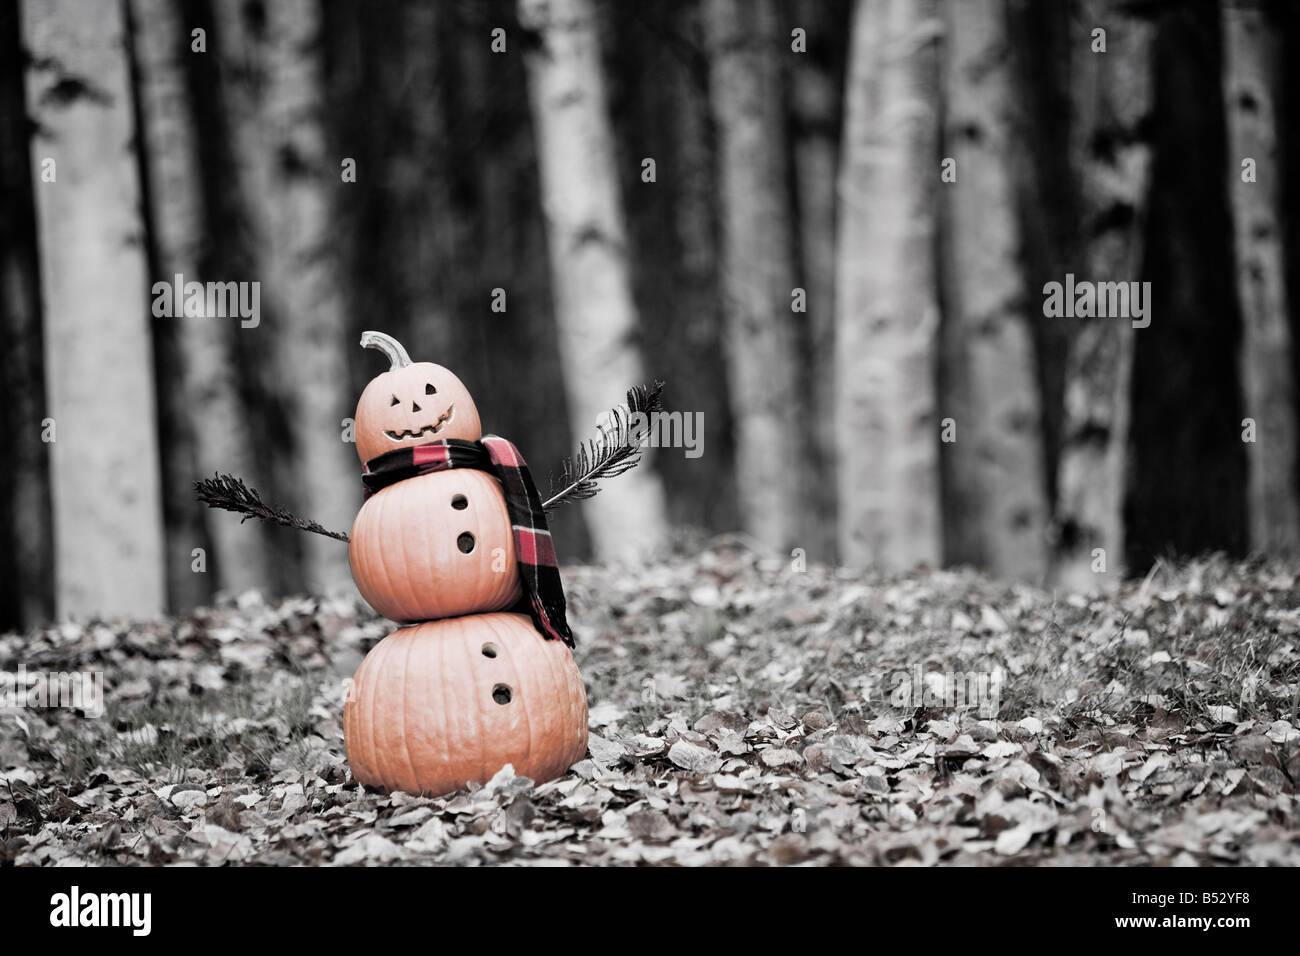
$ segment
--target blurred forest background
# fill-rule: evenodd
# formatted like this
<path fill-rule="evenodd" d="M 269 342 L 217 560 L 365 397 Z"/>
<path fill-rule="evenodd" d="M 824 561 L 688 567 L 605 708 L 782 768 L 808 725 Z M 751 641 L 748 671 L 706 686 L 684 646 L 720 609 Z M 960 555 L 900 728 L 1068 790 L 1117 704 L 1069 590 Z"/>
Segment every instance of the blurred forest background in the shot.
<path fill-rule="evenodd" d="M 334 541 L 246 523 L 193 502 L 192 480 L 218 470 L 243 476 L 270 501 L 344 530 L 360 505 L 359 464 L 343 426 L 383 358 L 356 345 L 362 329 L 381 329 L 466 381 L 488 430 L 516 441 L 541 483 L 630 385 L 664 378 L 668 408 L 704 417 L 703 456 L 662 448 L 596 498 L 552 518 L 562 561 L 624 559 L 684 542 L 693 531 L 738 531 L 792 559 L 885 568 L 971 563 L 999 576 L 1070 587 L 1102 587 L 1171 553 L 1293 553 L 1298 537 L 1294 333 L 1300 156 L 1287 116 L 1300 93 L 1298 5 L 1225 0 L 462 0 L 446 2 L 311 0 L 3 0 L 0 4 L 0 409 L 7 455 L 0 476 L 0 628 L 67 615 L 145 613 L 209 602 L 218 590 L 288 592 L 347 585 L 346 549 Z M 1089 282 L 1150 282 L 1150 322 L 1045 315 L 1044 285 L 1070 276 Z M 259 282 L 260 318 L 155 315 L 152 286 L 179 274 L 194 282 Z"/>

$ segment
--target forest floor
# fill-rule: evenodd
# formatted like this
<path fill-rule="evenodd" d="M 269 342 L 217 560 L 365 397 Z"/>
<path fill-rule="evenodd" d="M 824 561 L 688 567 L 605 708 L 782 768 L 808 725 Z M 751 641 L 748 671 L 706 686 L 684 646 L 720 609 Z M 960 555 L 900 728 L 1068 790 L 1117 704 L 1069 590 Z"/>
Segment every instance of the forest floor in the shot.
<path fill-rule="evenodd" d="M 978 864 L 1300 864 L 1297 783 L 1300 778 L 1300 577 L 1295 568 L 1209 559 L 1156 570 L 1108 599 L 1064 597 L 963 572 L 923 572 L 888 579 L 813 566 L 802 572 L 723 540 L 692 556 L 642 569 L 566 568 L 565 579 L 590 705 L 590 753 L 563 778 L 540 786 L 504 771 L 485 787 L 437 799 L 367 790 L 350 781 L 340 721 L 347 682 L 365 652 L 392 628 L 357 601 L 301 598 L 266 604 L 256 593 L 187 616 L 143 622 L 101 622 L 0 637 L 0 672 L 102 671 L 105 708 L 99 717 L 67 709 L 31 707 L 0 712 L 0 864 L 198 863 Z"/>

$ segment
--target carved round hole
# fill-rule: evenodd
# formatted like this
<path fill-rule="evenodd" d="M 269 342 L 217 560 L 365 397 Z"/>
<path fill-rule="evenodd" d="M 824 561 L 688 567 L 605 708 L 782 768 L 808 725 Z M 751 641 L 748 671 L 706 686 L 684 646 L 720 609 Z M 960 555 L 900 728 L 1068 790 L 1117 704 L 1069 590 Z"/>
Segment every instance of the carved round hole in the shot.
<path fill-rule="evenodd" d="M 498 653 L 498 647 L 494 644 L 489 642 L 482 645 L 481 652 L 484 657 L 491 658 L 497 657 Z"/>
<path fill-rule="evenodd" d="M 493 689 L 492 694 L 493 700 L 497 703 L 503 705 L 509 704 L 512 699 L 512 691 L 507 685 L 501 684 L 497 684 Z"/>
<path fill-rule="evenodd" d="M 457 546 L 462 553 L 469 554 L 475 549 L 475 537 L 471 533 L 465 532 L 459 535 L 457 541 Z"/>
<path fill-rule="evenodd" d="M 464 495 L 458 494 L 451 499 L 451 506 L 456 510 L 465 510 L 468 506 L 467 498 Z"/>

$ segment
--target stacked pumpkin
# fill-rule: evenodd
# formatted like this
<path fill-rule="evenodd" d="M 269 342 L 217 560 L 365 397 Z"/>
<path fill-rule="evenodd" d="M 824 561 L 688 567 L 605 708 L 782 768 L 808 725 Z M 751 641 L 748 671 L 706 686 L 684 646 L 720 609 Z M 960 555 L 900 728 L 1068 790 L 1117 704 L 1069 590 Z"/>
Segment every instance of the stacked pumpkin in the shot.
<path fill-rule="evenodd" d="M 561 775 L 587 752 L 587 707 L 583 684 L 570 650 L 562 640 L 545 640 L 527 614 L 510 612 L 522 596 L 514 532 L 500 482 L 486 471 L 460 468 L 400 479 L 369 496 L 352 526 L 348 553 L 359 592 L 381 614 L 403 625 L 371 649 L 354 676 L 344 709 L 346 750 L 354 777 L 363 784 L 439 796 L 490 778 L 508 762 L 517 774 L 541 782 Z M 361 344 L 384 351 L 392 368 L 371 381 L 363 391 L 355 415 L 356 447 L 363 466 L 396 449 L 416 447 L 445 439 L 481 440 L 481 420 L 468 390 L 451 371 L 430 362 L 413 363 L 400 343 L 381 333 L 366 332 Z"/>

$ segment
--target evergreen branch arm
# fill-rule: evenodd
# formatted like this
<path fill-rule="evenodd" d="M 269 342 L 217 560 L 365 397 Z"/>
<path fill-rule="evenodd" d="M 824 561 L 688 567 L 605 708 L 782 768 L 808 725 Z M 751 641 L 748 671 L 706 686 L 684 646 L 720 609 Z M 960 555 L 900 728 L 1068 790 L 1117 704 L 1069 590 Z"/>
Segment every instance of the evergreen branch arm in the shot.
<path fill-rule="evenodd" d="M 573 457 L 563 460 L 558 488 L 553 482 L 551 496 L 542 505 L 547 513 L 560 504 L 592 498 L 599 490 L 598 481 L 619 475 L 636 466 L 641 460 L 642 449 L 639 439 L 632 432 L 632 415 L 639 413 L 647 416 L 662 409 L 663 382 L 657 380 L 652 387 L 636 386 L 628 390 L 626 403 L 607 412 L 608 425 L 600 426 L 598 436 L 580 444 Z"/>
<path fill-rule="evenodd" d="M 287 511 L 264 503 L 255 489 L 250 488 L 240 479 L 228 474 L 217 474 L 213 477 L 194 481 L 195 499 L 211 507 L 243 515 L 242 521 L 252 517 L 271 522 L 279 525 L 319 534 L 344 542 L 349 540 L 347 533 L 328 530 L 316 522 L 298 517 Z"/>

